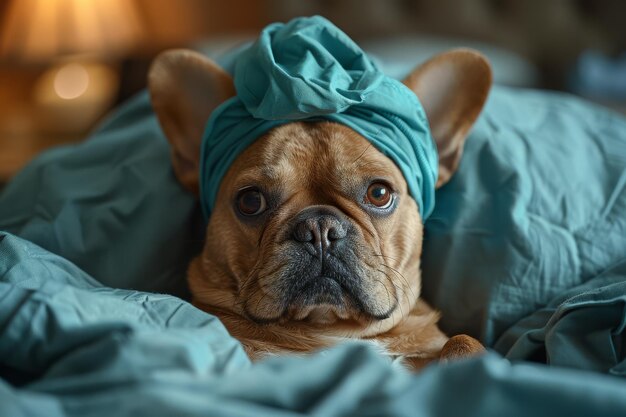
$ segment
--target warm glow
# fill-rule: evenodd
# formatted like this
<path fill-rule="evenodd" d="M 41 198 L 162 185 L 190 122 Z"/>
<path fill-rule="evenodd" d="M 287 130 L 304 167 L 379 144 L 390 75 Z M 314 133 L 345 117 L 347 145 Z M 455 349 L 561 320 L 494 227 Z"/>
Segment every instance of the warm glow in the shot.
<path fill-rule="evenodd" d="M 134 2 L 127 0 L 12 0 L 3 8 L 3 0 L 0 2 L 0 21 L 0 59 L 12 58 L 27 61 L 44 62 L 52 60 L 62 55 L 91 53 L 107 57 L 123 56 L 137 44 L 141 36 L 141 23 Z"/>
<path fill-rule="evenodd" d="M 54 90 L 58 96 L 64 99 L 74 99 L 80 96 L 86 92 L 89 85 L 89 75 L 86 69 L 82 66 L 78 64 L 68 64 L 59 69 L 54 78 Z"/>

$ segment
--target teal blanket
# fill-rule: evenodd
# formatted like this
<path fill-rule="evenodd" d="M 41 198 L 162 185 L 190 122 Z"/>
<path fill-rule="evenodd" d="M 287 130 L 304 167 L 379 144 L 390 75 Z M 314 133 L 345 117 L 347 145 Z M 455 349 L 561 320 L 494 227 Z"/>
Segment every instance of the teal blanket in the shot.
<path fill-rule="evenodd" d="M 172 296 L 103 287 L 71 263 L 15 236 L 3 234 L 0 239 L 0 363 L 6 367 L 0 373 L 5 380 L 0 382 L 0 416 L 13 416 L 200 416 L 410 416 L 457 415 L 506 416 L 611 416 L 626 412 L 626 382 L 614 377 L 528 364 L 514 364 L 494 354 L 463 362 L 431 367 L 416 377 L 394 366 L 365 344 L 349 343 L 308 358 L 277 358 L 252 366 L 238 343 L 230 337 L 217 319 Z"/>
<path fill-rule="evenodd" d="M 364 343 L 348 343 L 308 358 L 282 357 L 251 365 L 237 342 L 228 335 L 217 319 L 185 303 L 184 268 L 202 242 L 202 225 L 197 203 L 176 184 L 169 164 L 168 149 L 144 93 L 131 101 L 82 144 L 54 150 L 37 159 L 13 179 L 0 196 L 0 254 L 0 416 L 193 415 L 271 416 L 416 415 L 531 415 L 606 416 L 626 414 L 626 123 L 625 118 L 569 96 L 502 88 L 494 89 L 485 111 L 468 140 L 459 172 L 437 195 L 436 208 L 426 225 L 423 264 L 424 297 L 443 312 L 442 327 L 450 333 L 470 332 L 492 349 L 486 357 L 430 367 L 418 376 L 407 374 Z"/>
<path fill-rule="evenodd" d="M 539 360 L 550 364 L 626 375 L 626 118 L 570 96 L 529 91 L 495 89 L 467 144 L 459 171 L 452 181 L 438 192 L 436 209 L 427 223 L 423 257 L 424 296 L 443 311 L 442 328 L 452 334 L 468 331 L 509 358 Z"/>

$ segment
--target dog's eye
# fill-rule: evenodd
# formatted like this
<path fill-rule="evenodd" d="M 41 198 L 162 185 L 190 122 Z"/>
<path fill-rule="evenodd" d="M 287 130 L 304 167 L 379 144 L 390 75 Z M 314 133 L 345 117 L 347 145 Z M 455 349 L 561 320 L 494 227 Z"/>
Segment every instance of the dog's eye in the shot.
<path fill-rule="evenodd" d="M 247 188 L 240 191 L 237 200 L 237 205 L 239 212 L 243 215 L 248 216 L 252 216 L 260 214 L 265 211 L 267 206 L 265 197 L 258 189 L 254 188 Z"/>
<path fill-rule="evenodd" d="M 392 190 L 386 185 L 382 183 L 373 183 L 368 187 L 366 197 L 366 203 L 372 204 L 378 208 L 386 208 L 390 207 L 393 201 L 392 196 Z"/>

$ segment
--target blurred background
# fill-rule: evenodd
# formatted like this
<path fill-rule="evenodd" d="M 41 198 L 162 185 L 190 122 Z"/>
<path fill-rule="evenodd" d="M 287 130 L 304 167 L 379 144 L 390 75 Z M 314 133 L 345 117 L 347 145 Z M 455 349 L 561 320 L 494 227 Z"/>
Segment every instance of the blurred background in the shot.
<path fill-rule="evenodd" d="M 111 109 L 144 88 L 150 61 L 162 50 L 174 47 L 190 47 L 214 56 L 252 38 L 268 23 L 288 20 L 295 16 L 319 14 L 329 18 L 375 56 L 390 74 L 399 76 L 434 53 L 454 47 L 467 46 L 479 49 L 489 57 L 493 65 L 496 83 L 518 87 L 551 89 L 573 93 L 623 112 L 626 108 L 626 0 L 307 0 L 0 0 L 0 184 L 6 181 L 36 154 L 49 147 L 83 140 Z"/>

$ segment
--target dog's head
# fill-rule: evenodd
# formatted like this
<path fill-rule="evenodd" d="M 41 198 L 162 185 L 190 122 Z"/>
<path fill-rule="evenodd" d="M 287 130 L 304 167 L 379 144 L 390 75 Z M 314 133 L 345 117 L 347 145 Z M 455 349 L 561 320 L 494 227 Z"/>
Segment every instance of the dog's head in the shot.
<path fill-rule="evenodd" d="M 240 154 L 223 178 L 207 230 L 204 251 L 190 269 L 190 285 L 196 304 L 212 311 L 238 315 L 254 322 L 302 323 L 325 328 L 341 328 L 353 335 L 367 336 L 386 331 L 412 310 L 420 293 L 420 258 L 423 228 L 417 204 L 407 191 L 407 184 L 396 164 L 355 131 L 336 122 L 291 122 L 270 130 Z M 211 61 L 193 52 L 177 50 L 164 53 L 154 62 L 149 78 L 152 101 L 160 123 L 171 144 L 174 170 L 181 184 L 194 193 L 198 193 L 200 143 L 204 128 L 211 113 L 219 104 L 235 94 L 232 78 Z M 491 72 L 485 57 L 468 50 L 457 50 L 434 57 L 414 71 L 403 81 L 419 98 L 426 112 L 439 152 L 439 186 L 448 181 L 459 163 L 465 137 L 481 110 L 491 85 Z"/>

